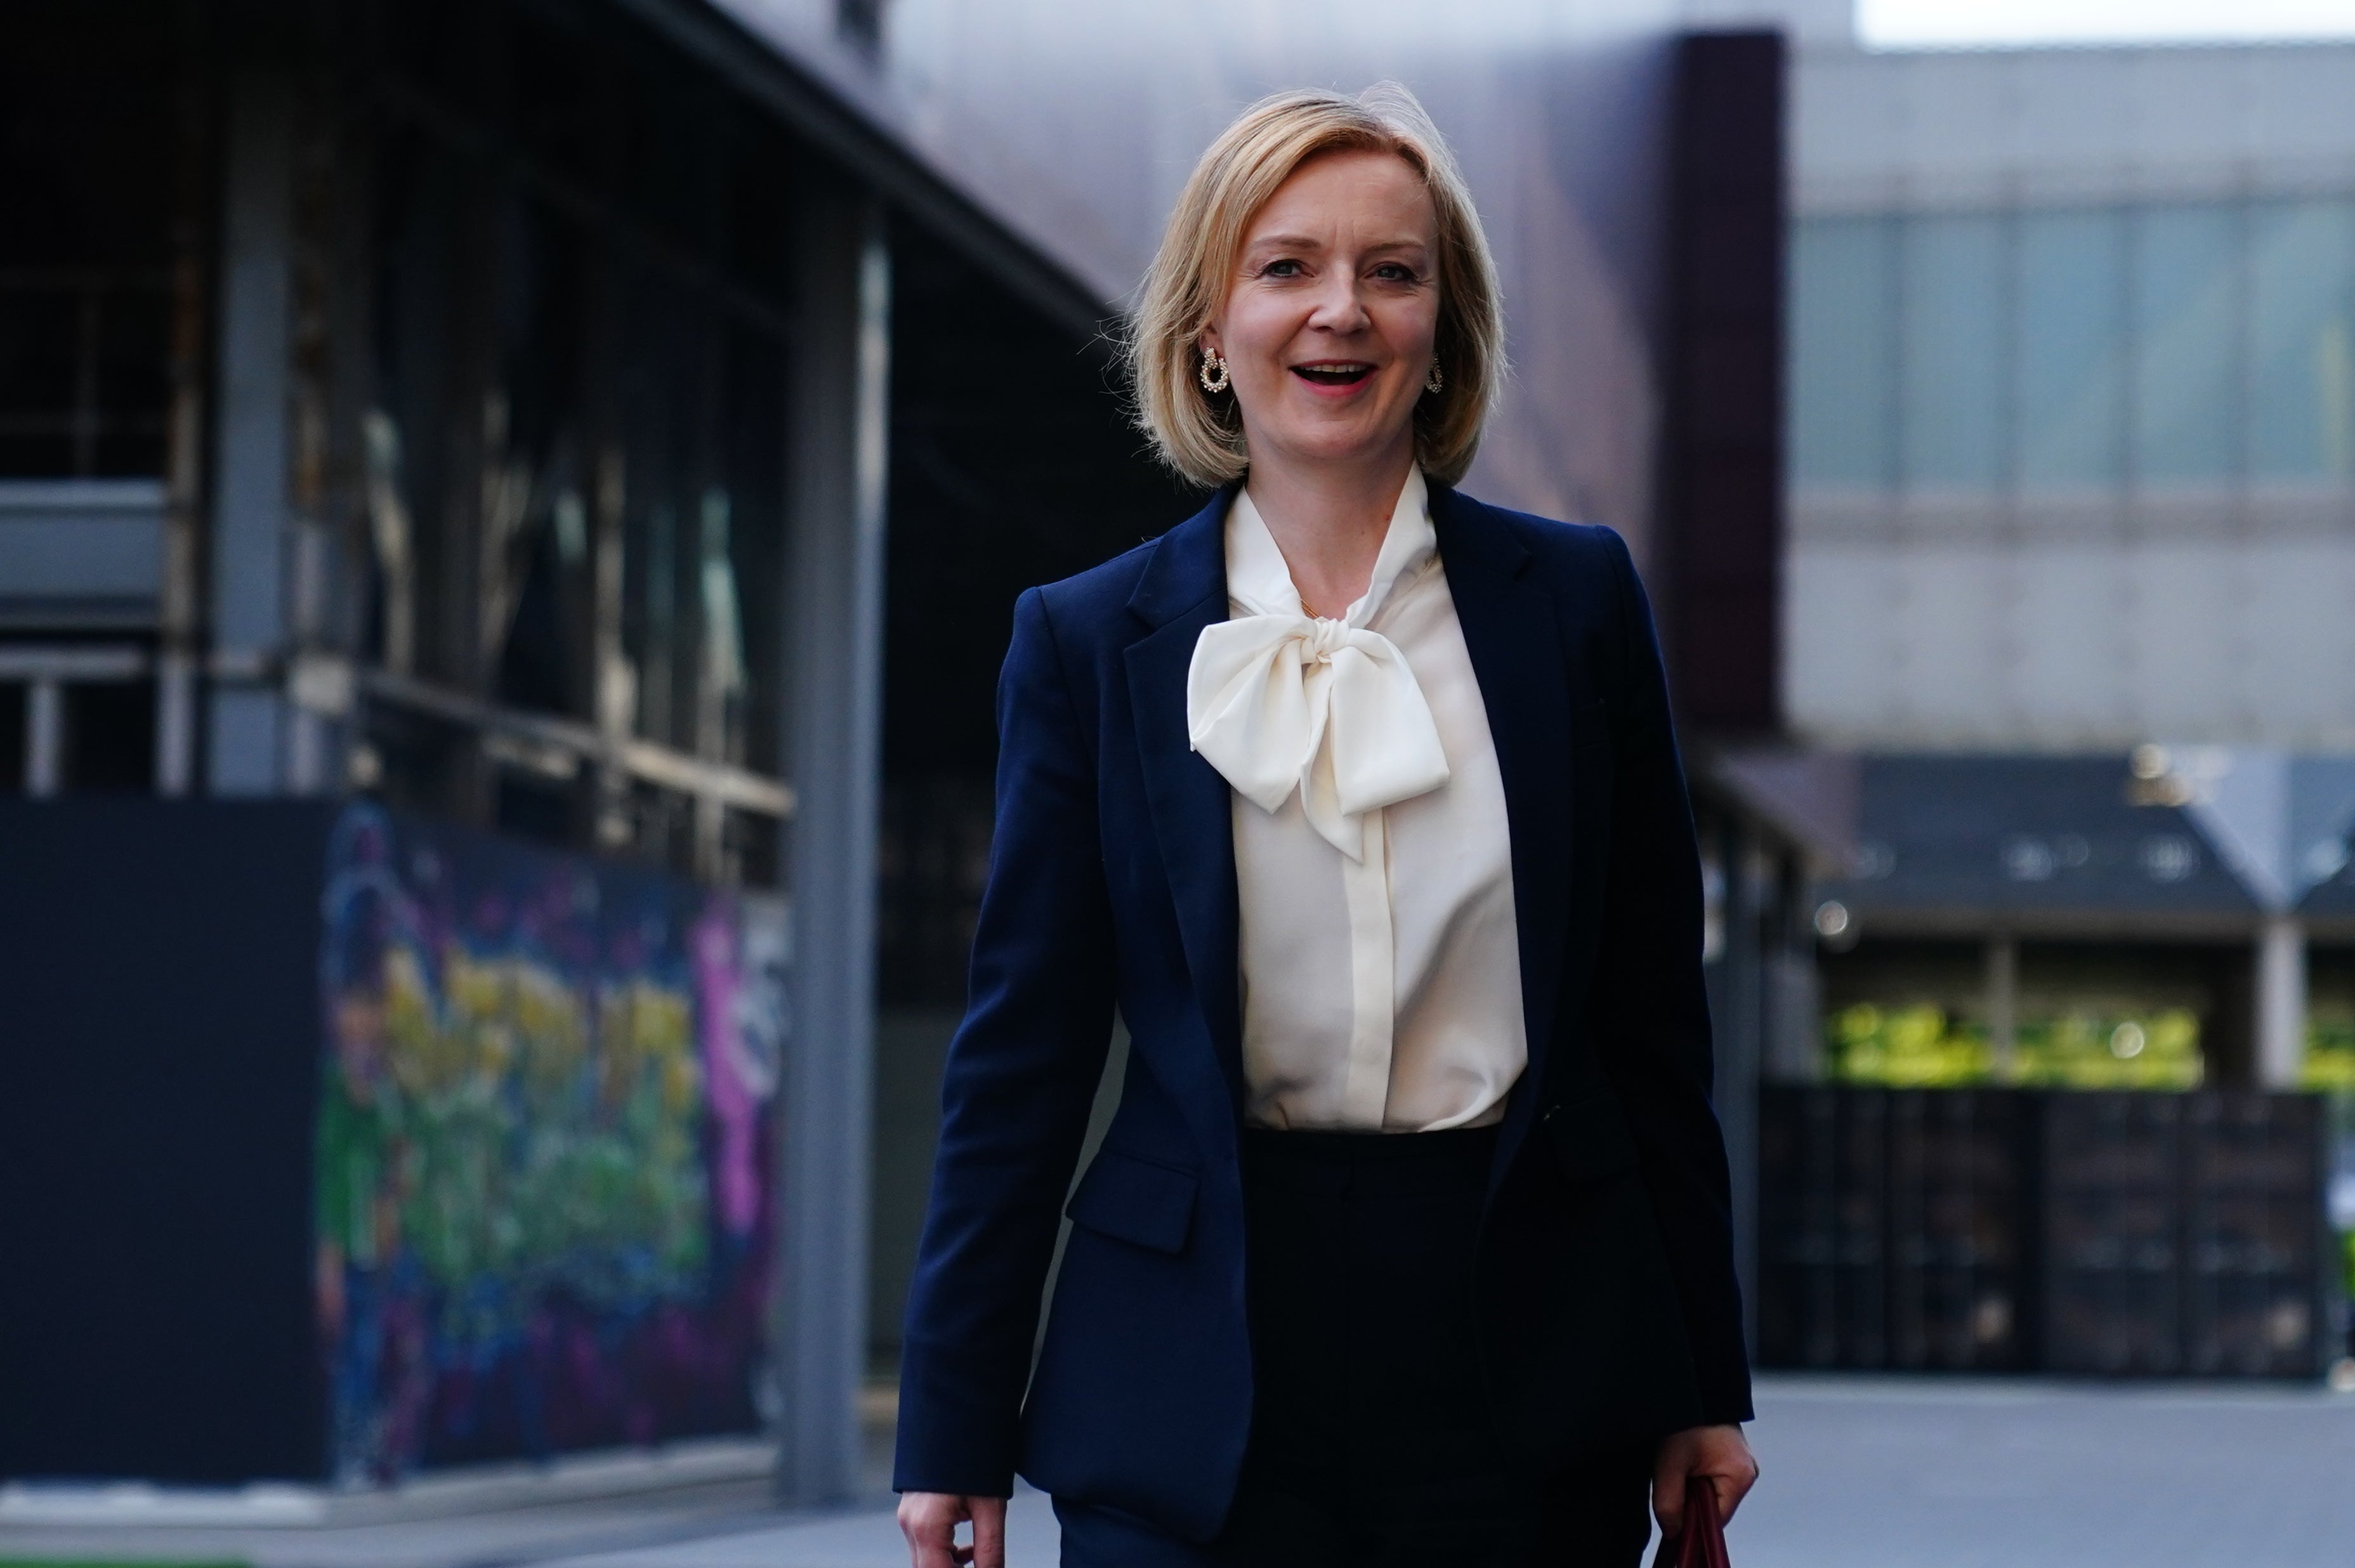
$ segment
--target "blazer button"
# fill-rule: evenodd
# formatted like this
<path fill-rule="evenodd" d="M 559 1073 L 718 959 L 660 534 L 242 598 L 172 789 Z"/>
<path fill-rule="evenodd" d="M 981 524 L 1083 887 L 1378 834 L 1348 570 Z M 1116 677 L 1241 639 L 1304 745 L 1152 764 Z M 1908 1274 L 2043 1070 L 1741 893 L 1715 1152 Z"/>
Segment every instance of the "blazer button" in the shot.
<path fill-rule="evenodd" d="M 1558 1115 L 1560 1109 L 1559 1105 L 1548 1107 L 1540 1118 L 1541 1124 L 1549 1124 L 1555 1120 Z"/>

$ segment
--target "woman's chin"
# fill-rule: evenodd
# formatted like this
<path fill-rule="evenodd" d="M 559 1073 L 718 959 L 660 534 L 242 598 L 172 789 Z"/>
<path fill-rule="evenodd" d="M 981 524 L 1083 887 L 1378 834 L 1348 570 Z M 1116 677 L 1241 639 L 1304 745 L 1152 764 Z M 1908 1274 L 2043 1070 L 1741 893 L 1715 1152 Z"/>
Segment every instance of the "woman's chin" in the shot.
<path fill-rule="evenodd" d="M 1294 461 L 1321 464 L 1353 465 L 1389 456 L 1412 439 L 1412 421 L 1374 419 L 1371 410 L 1334 411 L 1317 410 L 1312 413 L 1324 416 L 1287 419 L 1276 427 L 1261 431 L 1272 444 Z"/>

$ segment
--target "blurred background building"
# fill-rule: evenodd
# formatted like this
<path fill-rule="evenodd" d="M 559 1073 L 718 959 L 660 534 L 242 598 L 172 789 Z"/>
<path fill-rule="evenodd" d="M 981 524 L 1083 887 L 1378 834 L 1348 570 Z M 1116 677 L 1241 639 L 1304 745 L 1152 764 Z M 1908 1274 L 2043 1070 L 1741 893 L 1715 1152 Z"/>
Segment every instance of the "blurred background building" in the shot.
<path fill-rule="evenodd" d="M 1832 1004 L 1936 999 L 1983 1027 L 1996 1053 L 2016 1052 L 2073 1009 L 2118 1026 L 2195 1015 L 2212 1078 L 2284 1086 L 2347 1071 L 2354 999 L 2338 891 L 2355 786 L 2355 49 L 2343 45 L 1865 53 L 1828 9 L 1800 23 L 1795 78 L 1787 698 L 1795 724 L 1814 741 L 1864 750 L 1946 752 L 1952 763 L 1866 764 L 1852 951 L 1828 968 Z M 1976 868 L 1936 866 L 1966 801 L 1986 815 Z M 2004 755 L 2105 752 L 2117 761 L 2099 774 Z M 1937 951 L 1934 924 L 1961 918 L 1988 947 Z"/>
<path fill-rule="evenodd" d="M 2342 44 L 1870 51 L 1842 0 L 1709 7 L 1790 28 L 1792 147 L 1784 700 L 1794 735 L 1813 749 L 1859 753 L 1858 837 L 1826 932 L 1830 1004 L 1934 1002 L 2008 1058 L 2080 999 L 2116 1024 L 2179 1011 L 2197 1016 L 2211 1080 L 2283 1085 L 2345 1075 L 2350 1002 L 2339 891 L 2355 798 L 2355 49 Z"/>
<path fill-rule="evenodd" d="M 2312 1111 L 2248 1094 L 2355 1083 L 2355 930 L 2346 923 L 2355 731 L 2355 49 L 2343 43 L 1870 49 L 1841 0 L 1712 8 L 1785 25 L 1793 39 L 1784 701 L 1792 736 L 1853 803 L 1844 864 L 1815 891 L 1823 1026 L 1773 1077 L 1854 1086 L 1848 1097 L 1770 1095 L 1768 1357 L 1809 1364 L 2051 1366 L 2082 1370 L 2309 1371 L 2331 1351 L 2337 1252 L 2313 1209 L 2332 1135 Z M 2203 1084 L 2225 1099 L 2014 1103 L 2007 1091 L 2187 1090 Z M 2210 1148 L 2226 1125 L 2274 1173 Z M 2216 1180 L 2246 1204 L 2229 1223 L 2200 1195 Z"/>

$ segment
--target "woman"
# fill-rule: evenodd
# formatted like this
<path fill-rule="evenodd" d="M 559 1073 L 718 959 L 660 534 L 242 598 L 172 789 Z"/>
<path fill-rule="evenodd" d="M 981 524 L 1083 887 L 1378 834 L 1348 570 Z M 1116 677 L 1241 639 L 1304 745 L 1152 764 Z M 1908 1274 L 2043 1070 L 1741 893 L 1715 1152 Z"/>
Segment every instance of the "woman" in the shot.
<path fill-rule="evenodd" d="M 1361 96 L 1286 94 L 1249 110 L 1206 154 L 1180 200 L 1140 303 L 1131 344 L 1142 420 L 1167 462 L 1222 491 L 1199 516 L 1102 568 L 1022 596 L 1001 683 L 997 837 L 975 941 L 970 1010 L 950 1052 L 935 1182 L 908 1311 L 895 1485 L 915 1568 L 1002 1562 L 1004 1503 L 1017 1471 L 1054 1496 L 1067 1565 L 1631 1563 L 1644 1548 L 1646 1492 L 1673 1532 L 1689 1475 L 1710 1477 L 1729 1512 L 1756 1474 L 1738 1424 L 1751 1415 L 1702 986 L 1698 859 L 1647 608 L 1618 536 L 1497 510 L 1455 492 L 1504 370 L 1494 270 L 1463 179 L 1412 95 L 1388 86 Z M 1070 1188 L 1116 1008 L 1133 1040 L 1119 1108 L 1083 1179 Z M 1061 1211 L 1073 1221 L 1045 1335 L 1034 1329 Z"/>

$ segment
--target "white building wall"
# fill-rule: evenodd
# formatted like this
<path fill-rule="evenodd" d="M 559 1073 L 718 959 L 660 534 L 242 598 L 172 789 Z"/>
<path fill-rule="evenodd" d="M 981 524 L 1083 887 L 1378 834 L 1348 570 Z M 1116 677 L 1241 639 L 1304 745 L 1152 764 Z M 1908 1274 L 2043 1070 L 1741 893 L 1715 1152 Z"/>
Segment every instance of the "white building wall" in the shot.
<path fill-rule="evenodd" d="M 2239 392 L 2190 417 L 2227 421 L 2233 455 L 2215 475 L 2171 476 L 2162 418 L 2170 325 L 2129 328 L 2106 409 L 2121 456 L 2091 484 L 2040 483 L 2032 449 L 2063 432 L 2021 407 L 2023 376 L 2006 361 L 2008 458 L 1982 482 L 1938 485 L 1908 471 L 1908 443 L 1890 437 L 1888 467 L 1828 482 L 1795 461 L 1786 576 L 1786 709 L 1806 739 L 1869 749 L 2114 750 L 2155 738 L 2315 749 L 2355 748 L 2355 372 L 2341 364 L 2355 313 L 2355 264 L 2339 280 L 2336 318 L 2305 317 L 2293 350 L 2310 358 L 2320 445 L 2296 474 L 2264 454 L 2284 443 L 2262 422 L 2287 417 L 2249 389 L 2265 346 L 2249 294 L 2280 273 L 2267 237 L 2313 208 L 2322 223 L 2355 222 L 2334 203 L 2355 197 L 2355 48 L 2333 46 L 1867 54 L 1828 24 L 1820 0 L 1763 7 L 1692 0 L 1693 16 L 1795 15 L 1794 221 L 1870 215 L 2000 214 L 2008 267 L 1983 326 L 2014 359 L 2039 352 L 2037 321 L 2019 317 L 2031 215 L 2066 209 L 2106 212 L 2127 246 L 2144 245 L 2144 213 L 2207 202 L 2233 212 L 2247 252 L 2213 305 L 2232 315 Z M 1817 293 L 1815 325 L 1868 310 L 1836 284 Z M 1918 368 L 1890 373 L 1887 402 L 1920 399 Z M 1806 419 L 1806 391 L 1795 386 L 1794 419 Z M 2121 311 L 2143 309 L 2130 280 Z"/>
<path fill-rule="evenodd" d="M 2355 546 L 2343 528 L 2328 535 L 2157 537 L 2124 528 L 2094 539 L 2026 532 L 1992 518 L 1983 534 L 1915 532 L 1902 526 L 1828 527 L 1818 514 L 1796 528 L 1787 557 L 1785 701 L 1796 730 L 1827 744 L 1874 749 L 2122 750 L 2155 738 L 2329 751 L 2355 749 Z"/>
<path fill-rule="evenodd" d="M 1827 41 L 1799 48 L 1793 84 L 1793 190 L 1797 213 L 2070 203 L 2346 189 L 2355 152 L 2355 45 L 1874 53 Z"/>

